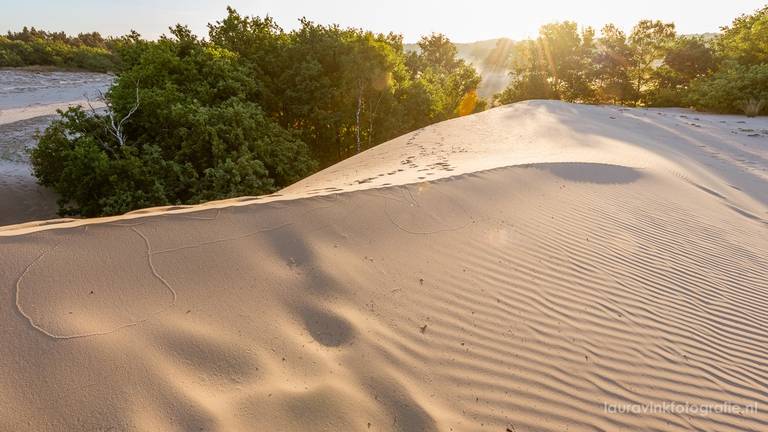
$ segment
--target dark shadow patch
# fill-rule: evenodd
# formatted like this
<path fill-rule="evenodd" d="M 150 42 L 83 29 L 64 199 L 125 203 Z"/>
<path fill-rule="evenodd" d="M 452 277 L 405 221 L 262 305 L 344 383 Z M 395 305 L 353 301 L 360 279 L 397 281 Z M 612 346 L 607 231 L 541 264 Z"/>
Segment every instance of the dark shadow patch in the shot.
<path fill-rule="evenodd" d="M 705 192 L 718 198 L 723 199 L 727 199 L 723 195 L 713 190 L 701 185 L 691 182 L 692 185 Z"/>
<path fill-rule="evenodd" d="M 198 335 L 180 328 L 176 331 L 168 331 L 162 334 L 157 338 L 156 347 L 169 359 L 185 367 L 195 370 L 199 376 L 204 377 L 208 381 L 231 382 L 242 382 L 250 380 L 258 373 L 259 369 L 255 358 L 246 353 L 221 343 L 206 335 Z"/>
<path fill-rule="evenodd" d="M 314 259 L 314 255 L 302 237 L 292 230 L 287 228 L 282 230 L 268 231 L 263 234 L 264 238 L 268 241 L 276 254 L 290 266 L 300 266 L 309 263 Z"/>
<path fill-rule="evenodd" d="M 437 425 L 431 415 L 408 394 L 406 390 L 396 383 L 387 381 L 380 378 L 372 378 L 367 384 L 375 400 L 383 406 L 392 418 L 391 430 L 406 432 L 416 431 L 425 432 L 434 432 L 438 431 Z"/>
<path fill-rule="evenodd" d="M 322 296 L 327 296 L 337 292 L 337 288 L 338 284 L 322 270 L 317 268 L 312 268 L 305 272 L 306 285 L 306 289 L 308 293 L 316 294 Z"/>
<path fill-rule="evenodd" d="M 768 225 L 768 221 L 765 220 L 761 218 L 760 217 L 740 208 L 735 206 L 731 204 L 727 204 L 728 207 L 735 212 L 749 219 L 754 221 L 761 222 L 766 225 Z"/>
<path fill-rule="evenodd" d="M 756 215 L 748 211 L 742 209 L 731 203 L 726 197 L 719 193 L 713 190 L 701 185 L 689 181 L 690 184 L 703 191 L 724 201 L 726 206 L 738 214 L 748 219 L 762 223 L 768 225 L 768 221 L 767 221 Z M 728 185 L 737 190 L 741 190 L 740 189 L 732 185 Z"/>
<path fill-rule="evenodd" d="M 327 430 L 352 431 L 354 423 L 350 415 L 355 411 L 345 404 L 334 389 L 323 387 L 302 393 L 294 394 L 281 401 L 282 407 L 285 411 L 285 417 L 291 419 L 292 423 L 297 426 L 296 431 L 314 431 Z"/>
<path fill-rule="evenodd" d="M 637 170 L 633 168 L 624 166 L 598 163 L 544 163 L 538 164 L 525 165 L 528 167 L 545 170 L 562 179 L 574 182 L 601 184 L 629 184 L 641 178 L 642 174 Z"/>
<path fill-rule="evenodd" d="M 321 344 L 328 347 L 338 347 L 349 343 L 354 337 L 354 329 L 346 320 L 331 313 L 310 307 L 304 307 L 298 311 L 303 320 L 306 328 L 314 339 Z"/>

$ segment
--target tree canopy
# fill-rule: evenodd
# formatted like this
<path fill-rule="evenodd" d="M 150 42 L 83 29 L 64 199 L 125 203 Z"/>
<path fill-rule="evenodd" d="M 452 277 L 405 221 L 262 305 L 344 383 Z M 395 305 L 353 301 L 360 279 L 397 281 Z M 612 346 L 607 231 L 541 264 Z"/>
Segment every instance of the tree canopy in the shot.
<path fill-rule="evenodd" d="M 738 17 L 715 38 L 677 35 L 674 24 L 653 20 L 641 20 L 628 35 L 612 23 L 605 25 L 598 35 L 589 27 L 581 29 L 573 22 L 552 23 L 542 26 L 538 38 L 516 43 L 511 56 L 512 66 L 510 86 L 495 97 L 495 103 L 507 103 L 529 99 L 559 99 L 576 102 L 658 106 L 692 106 L 699 109 L 721 112 L 748 112 L 753 116 L 766 111 L 765 69 L 768 62 L 768 6 L 753 13 Z"/>
<path fill-rule="evenodd" d="M 147 206 L 186 204 L 231 197 L 269 193 L 324 167 L 392 138 L 431 123 L 482 110 L 485 105 L 475 94 L 481 79 L 473 67 L 458 59 L 455 46 L 442 34 L 423 37 L 418 53 L 405 53 L 401 36 L 301 21 L 298 29 L 286 33 L 271 18 L 247 17 L 230 8 L 224 20 L 210 24 L 208 37 L 202 40 L 181 24 L 156 41 L 148 41 L 133 33 L 109 42 L 119 65 L 116 83 L 105 96 L 106 113 L 75 108 L 68 110 L 43 133 L 32 155 L 33 169 L 40 182 L 59 192 L 61 213 L 90 216 L 116 214 Z"/>

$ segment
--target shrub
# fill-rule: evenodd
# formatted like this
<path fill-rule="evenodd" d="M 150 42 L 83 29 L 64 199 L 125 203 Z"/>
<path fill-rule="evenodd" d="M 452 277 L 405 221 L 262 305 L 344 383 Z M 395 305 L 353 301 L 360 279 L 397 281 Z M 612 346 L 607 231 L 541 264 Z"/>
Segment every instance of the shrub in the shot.
<path fill-rule="evenodd" d="M 97 72 L 107 72 L 115 69 L 116 59 L 114 55 L 105 49 L 93 48 L 84 46 L 73 49 L 60 65 L 66 67 L 72 67 L 85 70 Z"/>
<path fill-rule="evenodd" d="M 738 104 L 746 116 L 751 117 L 756 117 L 762 110 L 765 107 L 766 103 L 765 99 L 761 100 L 752 98 L 741 102 Z"/>
<path fill-rule="evenodd" d="M 686 102 L 686 89 L 670 88 L 661 87 L 650 92 L 647 97 L 648 101 L 648 106 L 655 107 L 678 107 L 685 106 Z"/>
<path fill-rule="evenodd" d="M 267 116 L 257 104 L 245 98 L 258 89 L 231 52 L 213 48 L 186 33 L 178 33 L 178 40 L 163 39 L 146 45 L 136 63 L 122 74 L 106 97 L 108 113 L 90 113 L 78 108 L 69 109 L 42 134 L 31 158 L 35 175 L 41 184 L 51 187 L 60 195 L 60 210 L 62 214 L 93 216 L 117 214 L 144 207 L 177 204 L 193 204 L 208 200 L 268 193 L 306 176 L 316 165 L 306 145 L 292 132 L 282 128 Z M 110 114 L 117 120 L 125 119 L 122 143 L 108 128 Z"/>
<path fill-rule="evenodd" d="M 745 108 L 749 109 L 753 116 L 765 112 L 765 100 L 768 100 L 768 64 L 763 64 L 750 66 L 735 64 L 729 64 L 710 76 L 693 82 L 691 90 L 688 95 L 688 99 L 691 105 L 698 109 L 726 113 L 732 113 L 745 112 Z M 756 101 L 750 105 L 749 101 Z"/>

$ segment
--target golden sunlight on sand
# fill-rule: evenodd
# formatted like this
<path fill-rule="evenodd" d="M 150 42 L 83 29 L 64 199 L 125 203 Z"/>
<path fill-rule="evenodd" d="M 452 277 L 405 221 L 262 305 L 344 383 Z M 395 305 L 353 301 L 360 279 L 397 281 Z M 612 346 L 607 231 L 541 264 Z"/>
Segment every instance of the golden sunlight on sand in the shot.
<path fill-rule="evenodd" d="M 677 430 L 768 431 L 768 121 L 673 110 L 631 109 L 533 101 L 499 108 L 434 125 L 396 139 L 337 164 L 270 197 L 246 197 L 197 207 L 153 209 L 104 220 L 25 224 L 0 230 L 0 305 L 0 430 L 199 431 L 673 431 Z"/>

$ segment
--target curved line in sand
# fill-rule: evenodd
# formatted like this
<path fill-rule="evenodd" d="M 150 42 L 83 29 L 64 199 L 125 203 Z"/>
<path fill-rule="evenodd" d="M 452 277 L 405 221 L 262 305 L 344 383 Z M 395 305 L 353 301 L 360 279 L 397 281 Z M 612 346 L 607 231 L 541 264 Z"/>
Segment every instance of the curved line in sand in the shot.
<path fill-rule="evenodd" d="M 166 306 L 158 310 L 147 315 L 145 318 L 127 323 L 105 331 L 66 335 L 55 334 L 36 323 L 32 317 L 24 311 L 20 301 L 21 284 L 24 278 L 32 268 L 36 264 L 44 257 L 55 250 L 73 236 L 69 236 L 59 242 L 51 248 L 43 252 L 34 260 L 28 265 L 17 280 L 15 287 L 15 305 L 20 314 L 25 317 L 33 328 L 43 334 L 51 338 L 59 340 L 69 340 L 110 334 L 125 328 L 135 326 L 151 319 L 157 315 L 166 311 L 173 307 L 176 303 L 177 299 L 177 293 L 174 289 L 158 272 L 152 261 L 152 251 L 149 239 L 142 233 L 132 226 L 127 227 L 133 231 L 144 240 L 147 250 L 147 261 L 153 276 L 161 282 L 172 295 L 172 301 Z M 83 234 L 87 231 L 88 226 L 86 224 Z"/>
<path fill-rule="evenodd" d="M 41 327 L 36 324 L 31 316 L 26 313 L 22 307 L 20 302 L 21 282 L 26 275 L 36 263 L 40 261 L 47 254 L 54 251 L 62 244 L 68 240 L 72 236 L 67 236 L 52 247 L 42 252 L 31 262 L 27 266 L 17 280 L 15 286 L 15 305 L 18 312 L 27 319 L 31 326 L 42 333 L 51 337 L 56 338 L 56 336 L 51 334 Z M 84 226 L 83 233 L 87 232 L 88 226 Z"/>
<path fill-rule="evenodd" d="M 239 236 L 214 240 L 207 242 L 159 251 L 153 251 L 148 237 L 135 228 L 137 226 L 144 225 L 145 221 L 133 224 L 108 223 L 107 225 L 129 228 L 143 239 L 147 249 L 147 261 L 153 276 L 161 282 L 172 295 L 172 302 L 160 310 L 151 313 L 145 318 L 124 324 L 106 331 L 85 333 L 72 335 L 58 335 L 50 332 L 36 323 L 32 317 L 24 311 L 20 301 L 21 283 L 33 266 L 72 237 L 66 237 L 49 249 L 44 251 L 28 265 L 17 280 L 15 287 L 15 305 L 20 314 L 25 317 L 33 328 L 49 337 L 60 340 L 69 340 L 110 334 L 125 328 L 135 326 L 151 319 L 155 316 L 168 310 L 176 304 L 178 295 L 174 288 L 159 274 L 151 257 L 156 254 L 163 254 L 185 249 L 193 248 L 245 238 L 266 232 L 280 229 L 293 224 L 293 222 L 284 223 L 276 226 L 262 229 Z M 215 220 L 221 214 L 219 208 L 214 218 L 204 220 Z M 89 225 L 84 225 L 83 234 L 87 231 Z M 318 209 L 328 208 L 332 206 L 322 206 Z M 309 213 L 317 209 L 312 209 L 304 213 Z"/>
<path fill-rule="evenodd" d="M 270 227 L 254 231 L 242 235 L 210 240 L 195 244 L 179 246 L 174 248 L 160 250 L 153 252 L 149 252 L 150 255 L 171 253 L 182 250 L 196 248 L 214 244 L 225 243 L 231 241 L 239 240 L 243 239 L 267 232 L 276 230 L 295 224 L 292 222 L 288 222 L 272 227 Z"/>
<path fill-rule="evenodd" d="M 295 222 L 286 222 L 277 225 L 266 227 L 240 235 L 221 238 L 205 241 L 199 243 L 180 246 L 172 248 L 149 252 L 151 255 L 171 253 L 182 250 L 190 249 L 239 240 L 254 236 L 268 232 L 275 231 L 295 224 Z M 326 206 L 320 206 L 307 210 L 300 215 L 304 216 L 315 211 L 333 207 L 335 205 L 328 205 Z M 214 220 L 216 219 L 200 218 L 190 218 L 188 219 L 207 220 Z M 217 218 L 220 213 L 218 210 L 216 217 Z"/>
<path fill-rule="evenodd" d="M 426 235 L 458 231 L 463 229 L 474 223 L 474 219 L 469 214 L 465 208 L 459 204 L 454 202 L 469 220 L 465 223 L 457 226 L 427 231 L 417 231 L 409 229 L 397 222 L 395 220 L 389 210 L 387 203 L 390 201 L 400 201 L 395 198 L 383 196 L 384 204 L 384 212 L 391 224 L 400 230 L 409 234 L 416 235 Z M 400 187 L 404 187 L 410 198 L 408 200 L 418 207 L 422 207 L 408 188 L 408 185 Z"/>

